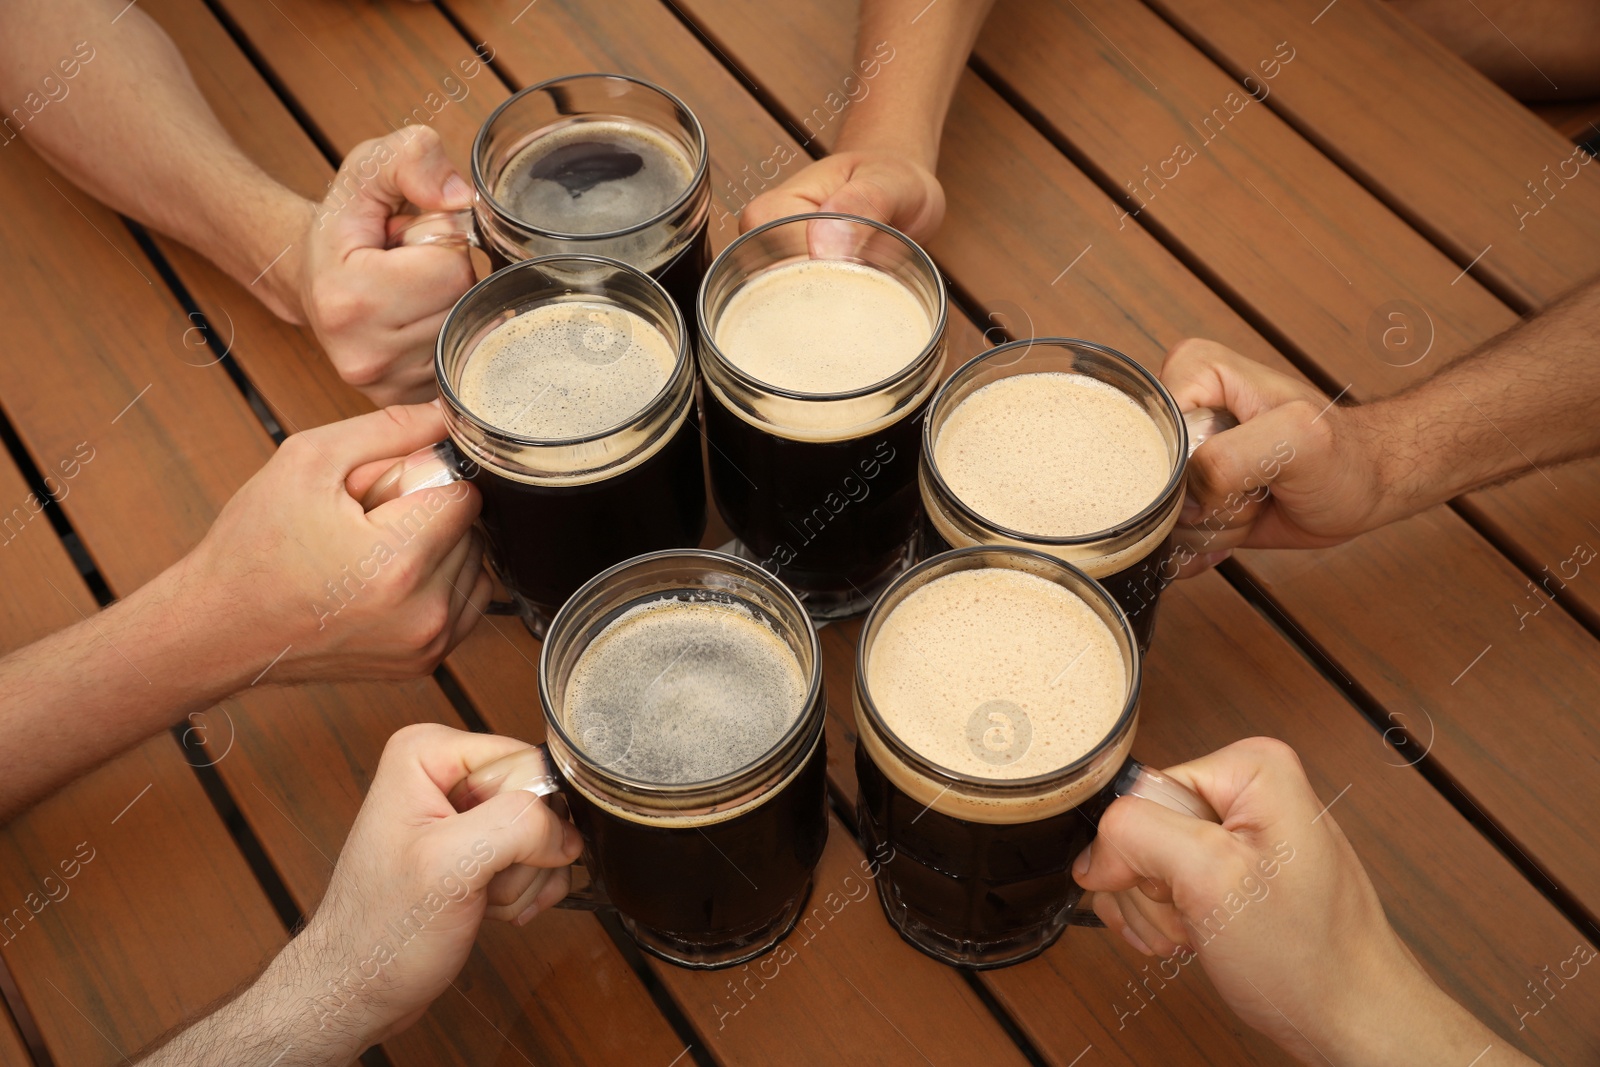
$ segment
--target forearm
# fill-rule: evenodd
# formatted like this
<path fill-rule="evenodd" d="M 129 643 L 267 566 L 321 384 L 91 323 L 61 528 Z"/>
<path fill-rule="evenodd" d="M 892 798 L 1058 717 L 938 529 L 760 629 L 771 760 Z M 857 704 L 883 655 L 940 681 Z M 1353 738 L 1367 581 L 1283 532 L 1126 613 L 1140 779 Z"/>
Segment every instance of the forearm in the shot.
<path fill-rule="evenodd" d="M 221 1063 L 256 1063 L 284 1067 L 329 1067 L 351 1063 L 372 1040 L 364 1025 L 368 1015 L 357 1006 L 348 1012 L 327 1010 L 323 1003 L 342 1003 L 339 997 L 329 995 L 340 972 L 319 962 L 327 954 L 324 948 L 309 943 L 309 930 L 291 941 L 255 982 L 230 1002 L 186 1028 L 139 1063 L 145 1067 L 209 1067 Z"/>
<path fill-rule="evenodd" d="M 264 665 L 227 646 L 224 621 L 207 609 L 184 562 L 170 569 L 128 598 L 89 618 L 0 659 L 0 753 L 6 754 L 0 779 L 0 822 L 79 775 L 243 687 Z"/>
<path fill-rule="evenodd" d="M 198 250 L 239 281 L 283 317 L 301 322 L 297 254 L 291 254 L 262 274 L 287 246 L 297 243 L 310 221 L 310 204 L 264 173 L 234 144 L 198 90 L 180 53 L 165 32 L 137 6 L 125 6 L 122 0 L 26 0 L 9 8 L 6 33 L 0 36 L 0 100 L 7 121 L 0 137 L 0 152 L 21 138 L 72 182 L 107 205 Z"/>
<path fill-rule="evenodd" d="M 1512 478 L 1541 473 L 1560 481 L 1548 468 L 1600 450 L 1600 280 L 1579 288 L 1535 318 L 1520 324 L 1405 393 L 1350 410 L 1351 415 L 1373 433 L 1383 498 L 1377 517 L 1379 524 L 1417 512 L 1471 490 Z"/>
<path fill-rule="evenodd" d="M 1533 1061 L 1457 1003 L 1417 968 L 1412 979 L 1396 987 L 1370 990 L 1377 1002 L 1369 1012 L 1351 1012 L 1347 1033 L 1328 1050 L 1336 1064 L 1355 1066 L 1402 1064 L 1411 1067 L 1539 1067 Z M 1323 1062 L 1313 1055 L 1306 1062 Z"/>
<path fill-rule="evenodd" d="M 849 109 L 835 149 L 840 151 L 868 149 L 906 154 L 930 171 L 936 167 L 941 130 L 963 68 L 993 0 L 862 0 L 856 48 L 857 66 L 868 92 Z"/>

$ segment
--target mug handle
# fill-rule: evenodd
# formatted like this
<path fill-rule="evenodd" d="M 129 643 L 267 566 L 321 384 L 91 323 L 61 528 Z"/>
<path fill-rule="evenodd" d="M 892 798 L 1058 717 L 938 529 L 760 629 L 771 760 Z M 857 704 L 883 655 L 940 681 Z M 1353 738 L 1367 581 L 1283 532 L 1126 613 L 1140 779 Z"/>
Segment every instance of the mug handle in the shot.
<path fill-rule="evenodd" d="M 1209 438 L 1239 425 L 1239 420 L 1228 411 L 1204 407 L 1185 412 L 1182 417 L 1188 432 L 1188 452 L 1190 456 Z"/>
<path fill-rule="evenodd" d="M 473 208 L 452 211 L 439 211 L 422 213 L 414 216 L 396 216 L 389 221 L 387 248 L 428 245 L 483 249 L 483 244 L 477 228 Z"/>
<path fill-rule="evenodd" d="M 471 773 L 450 792 L 448 799 L 457 811 L 465 811 L 500 793 L 517 790 L 530 792 L 550 806 L 561 818 L 570 819 L 563 782 L 545 744 L 539 744 L 491 762 Z M 555 907 L 571 910 L 597 911 L 612 908 L 610 900 L 596 884 L 581 857 L 571 865 L 573 888 Z M 496 879 L 508 872 L 501 872 Z"/>
<path fill-rule="evenodd" d="M 1189 788 L 1131 757 L 1126 760 L 1117 774 L 1097 796 L 1093 802 L 1095 809 L 1092 820 L 1097 829 L 1100 818 L 1113 800 L 1123 796 L 1135 796 L 1158 804 L 1180 814 L 1215 823 L 1221 823 L 1221 818 L 1206 800 Z M 1083 905 L 1091 894 L 1085 893 L 1073 906 L 1067 921 L 1071 926 L 1104 928 L 1105 924 L 1091 909 Z"/>
<path fill-rule="evenodd" d="M 457 481 L 469 480 L 476 472 L 477 464 L 461 455 L 449 438 L 427 446 L 396 462 L 373 483 L 361 500 L 363 511 L 369 511 L 392 500 L 431 488 L 443 487 Z M 521 610 L 514 601 L 490 601 L 484 614 L 495 615 L 521 615 Z"/>

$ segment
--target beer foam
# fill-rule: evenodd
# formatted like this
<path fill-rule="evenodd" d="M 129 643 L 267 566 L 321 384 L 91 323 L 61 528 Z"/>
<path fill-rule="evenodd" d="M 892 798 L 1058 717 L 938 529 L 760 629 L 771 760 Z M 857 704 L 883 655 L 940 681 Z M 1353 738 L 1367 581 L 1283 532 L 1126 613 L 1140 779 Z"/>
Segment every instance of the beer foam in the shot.
<path fill-rule="evenodd" d="M 847 392 L 868 387 L 896 375 L 916 360 L 932 338 L 933 322 L 913 292 L 889 273 L 856 263 L 818 259 L 787 264 L 751 277 L 728 301 L 717 320 L 715 344 L 729 362 L 749 376 L 769 386 L 800 393 L 819 394 Z"/>
<path fill-rule="evenodd" d="M 808 683 L 791 648 L 772 627 L 744 606 L 716 601 L 657 600 L 633 608 L 608 625 L 580 655 L 567 686 L 563 724 L 587 758 L 616 773 L 656 784 L 689 784 L 714 780 L 748 765 L 772 750 L 803 715 Z"/>
<path fill-rule="evenodd" d="M 1092 608 L 1073 592 L 1038 576 L 1014 570 L 993 568 L 957 571 L 934 580 L 903 598 L 880 625 L 866 667 L 867 689 L 885 724 L 906 746 L 930 762 L 959 773 L 985 779 L 1018 779 L 1054 772 L 1083 757 L 1114 730 L 1127 696 L 1125 666 L 1116 638 Z M 890 778 L 899 780 L 908 769 L 884 764 L 882 754 L 874 759 Z"/>
<path fill-rule="evenodd" d="M 587 436 L 616 428 L 641 412 L 670 380 L 677 356 L 667 337 L 638 314 L 615 305 L 579 300 L 542 304 L 500 325 L 482 339 L 465 361 L 456 390 L 462 404 L 478 418 L 502 430 L 523 437 L 546 440 Z"/>
<path fill-rule="evenodd" d="M 1121 524 L 1151 505 L 1165 488 L 1174 468 L 1171 452 L 1156 423 L 1137 402 L 1110 384 L 1073 372 L 1039 372 L 1003 377 L 976 390 L 959 403 L 940 429 L 933 451 L 938 472 L 956 498 L 990 523 L 1032 536 L 1065 537 L 1092 534 Z"/>
<path fill-rule="evenodd" d="M 653 129 L 633 123 L 611 120 L 585 120 L 557 128 L 535 138 L 508 162 L 495 185 L 494 198 L 520 221 L 547 231 L 576 234 L 597 234 L 634 227 L 666 211 L 688 189 L 696 170 L 679 145 Z"/>

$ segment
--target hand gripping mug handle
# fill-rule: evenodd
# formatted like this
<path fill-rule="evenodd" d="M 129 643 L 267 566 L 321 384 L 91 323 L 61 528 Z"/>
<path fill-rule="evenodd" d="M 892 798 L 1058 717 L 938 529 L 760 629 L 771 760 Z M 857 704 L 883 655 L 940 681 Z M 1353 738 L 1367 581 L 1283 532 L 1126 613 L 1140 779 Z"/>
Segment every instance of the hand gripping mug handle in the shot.
<path fill-rule="evenodd" d="M 448 796 L 456 811 L 465 811 L 500 793 L 518 790 L 531 792 L 563 819 L 570 817 L 563 788 L 564 784 L 544 743 L 512 753 L 480 767 L 455 787 Z M 610 908 L 611 902 L 590 877 L 589 871 L 581 857 L 571 865 L 572 889 L 556 906 L 561 909 L 595 911 Z M 510 872 L 502 872 L 494 877 L 499 880 Z"/>
<path fill-rule="evenodd" d="M 1187 429 L 1188 437 L 1188 452 L 1190 456 L 1209 438 L 1239 425 L 1239 420 L 1228 411 L 1204 407 L 1185 412 L 1182 417 Z"/>
<path fill-rule="evenodd" d="M 475 463 L 463 457 L 450 439 L 425 447 L 398 461 L 381 475 L 366 492 L 361 502 L 364 511 L 370 511 L 395 499 L 432 488 L 442 487 L 457 481 L 468 480 L 475 472 Z M 522 612 L 513 601 L 491 601 L 484 611 L 488 615 L 517 615 Z"/>
<path fill-rule="evenodd" d="M 1125 796 L 1134 796 L 1160 805 L 1179 814 L 1214 823 L 1221 823 L 1221 818 L 1206 800 L 1189 788 L 1134 759 L 1128 758 L 1111 782 L 1097 795 L 1094 812 L 1085 812 L 1097 827 L 1101 817 L 1114 799 Z M 1068 918 L 1069 924 L 1082 927 L 1104 928 L 1104 922 L 1084 902 L 1089 898 L 1087 893 L 1074 907 Z"/>
<path fill-rule="evenodd" d="M 478 232 L 473 209 L 468 208 L 454 211 L 439 211 L 422 213 L 414 216 L 394 216 L 389 223 L 387 247 L 391 249 L 405 246 L 436 245 L 465 248 L 484 248 Z"/>

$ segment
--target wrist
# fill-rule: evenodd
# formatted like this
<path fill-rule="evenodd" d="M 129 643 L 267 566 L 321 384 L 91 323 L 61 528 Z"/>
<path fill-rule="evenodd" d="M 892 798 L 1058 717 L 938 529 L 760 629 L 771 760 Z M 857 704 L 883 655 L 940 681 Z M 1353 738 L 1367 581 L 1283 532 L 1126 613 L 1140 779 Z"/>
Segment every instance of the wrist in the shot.
<path fill-rule="evenodd" d="M 262 236 L 250 257 L 257 265 L 251 278 L 246 280 L 261 301 L 281 320 L 300 326 L 307 322 L 304 293 L 309 231 L 314 212 L 314 204 L 273 182 L 274 188 L 268 192 L 268 203 L 263 212 Z"/>
<path fill-rule="evenodd" d="M 1367 516 L 1360 532 L 1366 532 L 1413 515 L 1448 497 L 1435 498 L 1431 490 L 1437 488 L 1438 474 L 1427 468 L 1425 451 L 1420 447 L 1417 437 L 1419 428 L 1415 416 L 1405 409 L 1400 399 L 1390 399 L 1343 409 L 1341 421 L 1347 438 L 1346 446 L 1356 453 L 1350 458 L 1349 468 L 1366 474 L 1364 487 Z"/>
<path fill-rule="evenodd" d="M 281 647 L 267 650 L 271 640 L 248 610 L 251 597 L 230 597 L 216 569 L 207 565 L 207 542 L 202 543 L 129 598 L 129 624 L 164 635 L 161 644 L 179 670 L 167 673 L 182 678 L 185 691 L 194 700 L 216 702 L 244 688 Z"/>

